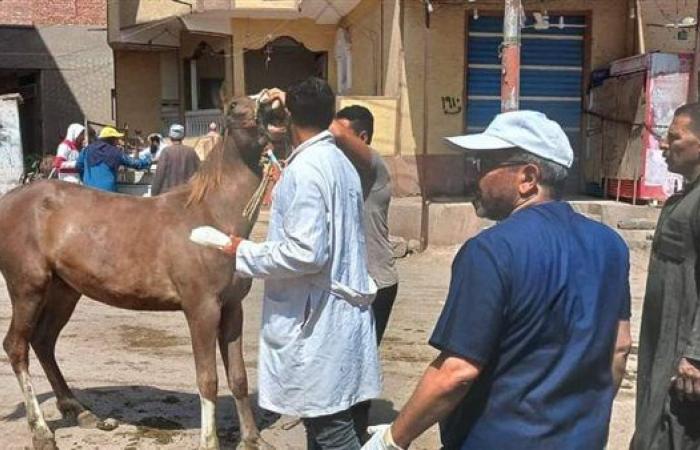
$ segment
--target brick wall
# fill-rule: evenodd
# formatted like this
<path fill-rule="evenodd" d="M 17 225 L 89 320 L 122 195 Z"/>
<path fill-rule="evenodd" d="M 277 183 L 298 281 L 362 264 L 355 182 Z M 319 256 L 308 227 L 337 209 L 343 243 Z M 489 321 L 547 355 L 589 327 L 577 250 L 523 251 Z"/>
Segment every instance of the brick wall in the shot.
<path fill-rule="evenodd" d="M 106 16 L 107 0 L 0 0 L 0 25 L 106 25 Z"/>

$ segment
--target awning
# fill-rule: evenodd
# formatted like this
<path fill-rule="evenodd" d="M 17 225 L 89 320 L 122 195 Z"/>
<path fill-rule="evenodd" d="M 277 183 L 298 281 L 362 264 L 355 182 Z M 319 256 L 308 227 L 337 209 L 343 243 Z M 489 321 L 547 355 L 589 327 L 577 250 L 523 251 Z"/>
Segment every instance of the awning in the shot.
<path fill-rule="evenodd" d="M 121 29 L 119 38 L 109 43 L 114 48 L 138 47 L 143 51 L 145 47 L 155 50 L 180 48 L 180 35 L 183 30 L 192 33 L 231 36 L 231 18 L 238 18 L 292 20 L 299 19 L 310 19 L 319 24 L 336 24 L 359 4 L 360 0 L 237 0 L 234 8 L 234 2 L 223 0 L 204 0 L 199 9 L 191 13 L 142 23 Z"/>
<path fill-rule="evenodd" d="M 110 43 L 113 48 L 121 48 L 138 47 L 141 51 L 146 47 L 153 50 L 174 49 L 181 47 L 181 35 L 182 31 L 199 34 L 211 34 L 225 36 L 231 36 L 231 24 L 230 17 L 217 16 L 211 13 L 196 13 L 146 22 L 121 29 L 119 39 Z"/>

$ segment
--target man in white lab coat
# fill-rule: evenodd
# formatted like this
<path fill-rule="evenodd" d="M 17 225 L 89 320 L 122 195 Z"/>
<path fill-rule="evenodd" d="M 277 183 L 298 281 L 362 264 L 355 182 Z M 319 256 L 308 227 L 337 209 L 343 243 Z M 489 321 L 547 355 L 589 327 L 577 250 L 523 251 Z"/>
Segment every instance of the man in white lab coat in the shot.
<path fill-rule="evenodd" d="M 376 292 L 376 284 L 368 277 L 366 246 L 363 225 L 363 194 L 358 173 L 327 131 L 334 116 L 335 96 L 326 82 L 317 78 L 310 78 L 291 87 L 285 95 L 277 93 L 291 115 L 290 134 L 295 148 L 274 191 L 267 242 L 259 243 L 233 238 L 228 251 L 236 254 L 236 271 L 245 276 L 265 279 L 259 363 L 259 402 L 261 407 L 278 413 L 301 417 L 307 432 L 309 449 L 357 450 L 361 446 L 354 430 L 350 409 L 353 405 L 379 396 L 381 387 L 374 323 L 370 305 Z"/>

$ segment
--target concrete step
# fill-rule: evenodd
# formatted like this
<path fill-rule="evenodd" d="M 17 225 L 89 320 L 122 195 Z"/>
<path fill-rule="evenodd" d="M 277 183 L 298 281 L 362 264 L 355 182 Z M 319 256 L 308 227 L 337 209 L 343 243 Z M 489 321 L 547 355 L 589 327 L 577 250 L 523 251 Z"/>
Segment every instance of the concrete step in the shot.
<path fill-rule="evenodd" d="M 578 200 L 570 202 L 576 211 L 594 220 L 606 224 L 619 233 L 632 249 L 645 250 L 650 247 L 655 225 L 661 208 L 645 206 L 637 206 L 611 201 L 595 200 L 587 201 Z M 454 202 L 444 201 L 427 203 L 428 246 L 449 246 L 460 245 L 487 227 L 493 225 L 492 221 L 478 218 L 471 203 L 465 200 Z M 414 240 L 420 241 L 423 209 L 421 197 L 393 198 L 389 213 L 390 235 L 400 237 L 407 241 Z M 258 220 L 251 234 L 251 239 L 258 241 L 266 239 L 269 222 L 269 208 L 265 208 L 260 212 Z"/>

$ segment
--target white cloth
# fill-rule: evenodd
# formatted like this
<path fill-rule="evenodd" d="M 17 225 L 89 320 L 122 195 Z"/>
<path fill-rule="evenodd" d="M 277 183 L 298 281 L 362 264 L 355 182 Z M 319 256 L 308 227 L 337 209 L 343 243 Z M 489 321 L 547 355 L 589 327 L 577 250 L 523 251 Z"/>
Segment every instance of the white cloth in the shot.
<path fill-rule="evenodd" d="M 84 132 L 85 126 L 75 123 L 68 127 L 64 141 L 59 144 L 56 151 L 56 156 L 63 159 L 60 165 L 57 175 L 60 180 L 76 183 L 80 183 L 79 175 L 71 169 L 75 169 L 77 160 L 81 149 L 74 149 L 66 143 L 66 141 L 75 142 L 80 134 Z M 68 170 L 65 172 L 61 171 L 63 170 Z"/>
<path fill-rule="evenodd" d="M 75 168 L 78 157 L 80 152 L 71 148 L 71 147 L 64 142 L 61 142 L 57 148 L 56 156 L 64 159 L 60 167 L 62 169 L 71 169 Z"/>
<path fill-rule="evenodd" d="M 379 396 L 381 385 L 373 316 L 369 306 L 376 293 L 376 286 L 368 276 L 362 214 L 363 199 L 359 176 L 347 158 L 336 146 L 330 132 L 323 132 L 299 146 L 291 156 L 283 174 L 274 191 L 267 242 L 242 241 L 237 250 L 236 269 L 241 275 L 266 279 L 259 356 L 259 402 L 261 407 L 275 412 L 301 417 L 318 417 L 345 410 L 355 404 Z"/>

